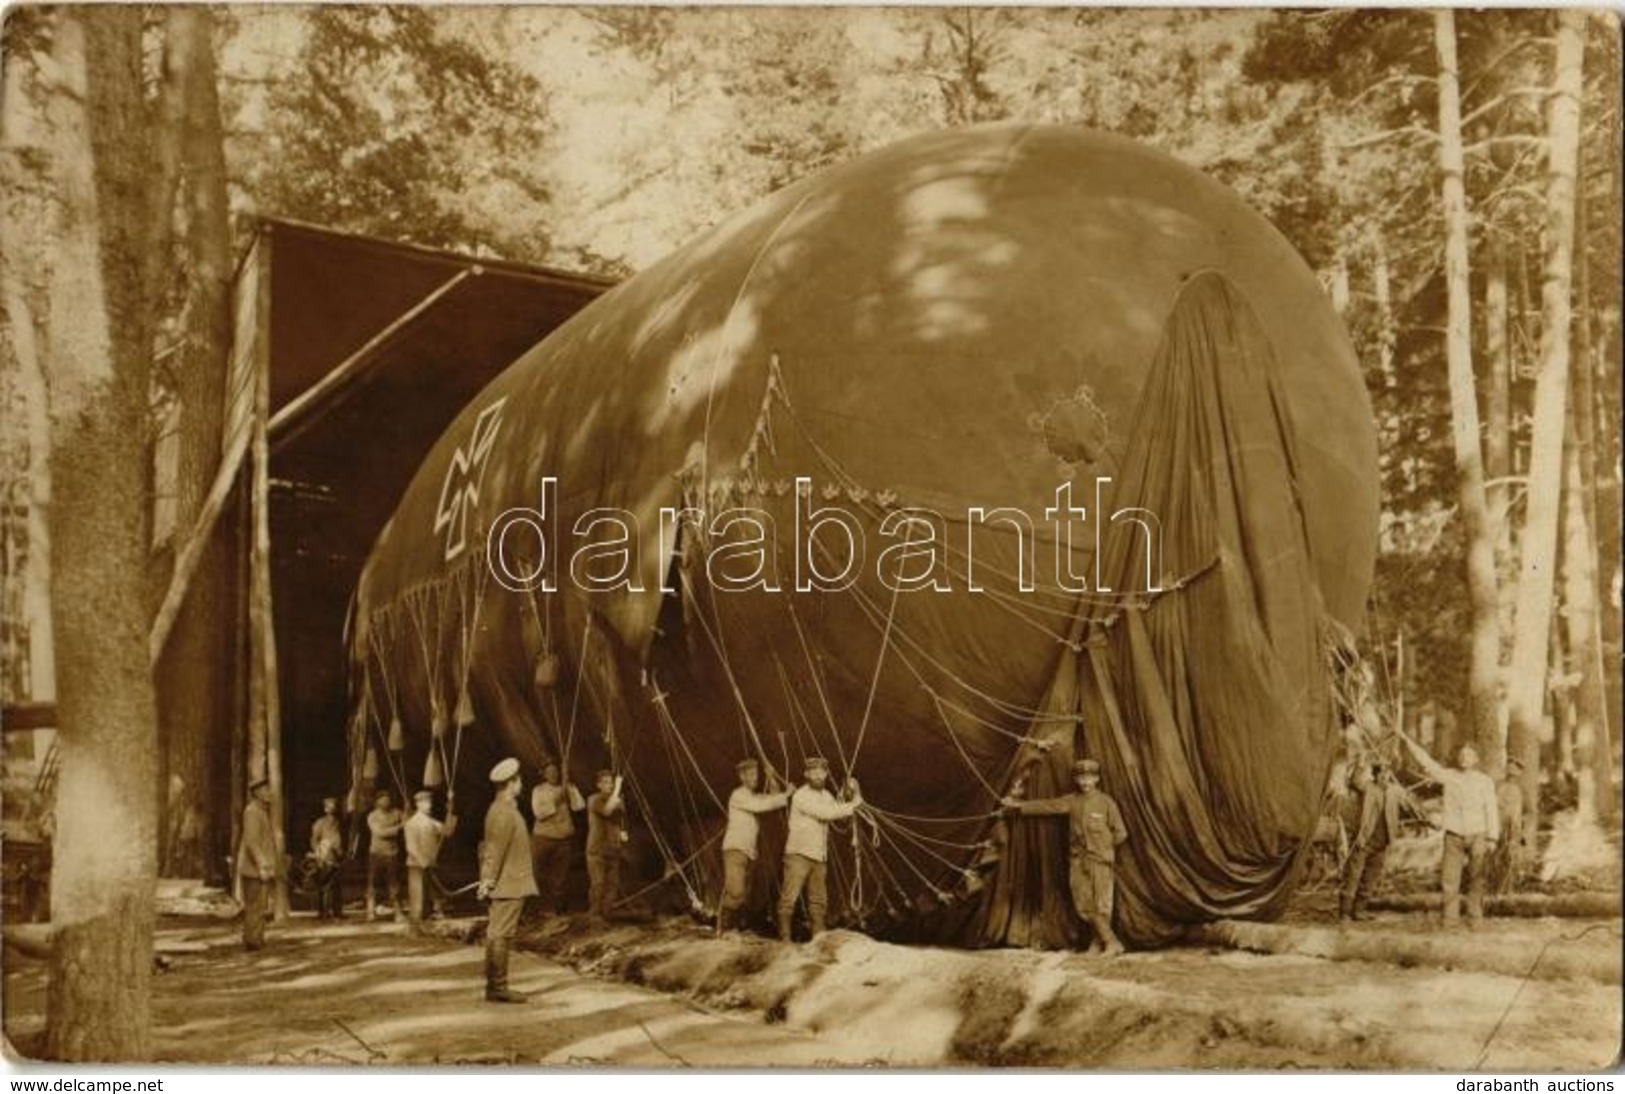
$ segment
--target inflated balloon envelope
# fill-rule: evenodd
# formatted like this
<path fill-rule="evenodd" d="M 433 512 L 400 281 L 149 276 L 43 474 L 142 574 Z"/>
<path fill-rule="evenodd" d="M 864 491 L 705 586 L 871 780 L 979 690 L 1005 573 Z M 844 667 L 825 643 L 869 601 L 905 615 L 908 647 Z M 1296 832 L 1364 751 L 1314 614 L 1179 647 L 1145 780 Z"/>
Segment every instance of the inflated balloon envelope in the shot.
<path fill-rule="evenodd" d="M 1069 945 L 1083 929 L 1069 907 L 1065 818 L 1003 818 L 1000 795 L 1066 793 L 1073 756 L 1093 756 L 1130 832 L 1119 859 L 1116 923 L 1131 942 L 1165 942 L 1193 922 L 1278 912 L 1315 821 L 1335 741 L 1334 663 L 1361 615 L 1376 546 L 1377 476 L 1372 418 L 1354 354 L 1315 278 L 1285 239 L 1227 189 L 1167 157 L 1122 139 L 1064 127 L 988 126 L 916 137 L 784 188 L 603 296 L 510 367 L 469 405 L 427 457 L 365 565 L 351 627 L 357 768 L 402 717 L 408 772 L 436 745 L 430 722 L 453 695 L 473 705 L 441 739 L 450 779 L 480 793 L 478 775 L 499 755 L 562 755 L 575 779 L 614 762 L 656 853 L 694 899 L 714 900 L 725 799 L 742 755 L 794 775 L 807 754 L 829 757 L 834 781 L 861 779 L 866 808 L 831 844 L 836 919 L 970 944 Z M 537 687 L 537 658 L 557 658 L 551 686 Z"/>

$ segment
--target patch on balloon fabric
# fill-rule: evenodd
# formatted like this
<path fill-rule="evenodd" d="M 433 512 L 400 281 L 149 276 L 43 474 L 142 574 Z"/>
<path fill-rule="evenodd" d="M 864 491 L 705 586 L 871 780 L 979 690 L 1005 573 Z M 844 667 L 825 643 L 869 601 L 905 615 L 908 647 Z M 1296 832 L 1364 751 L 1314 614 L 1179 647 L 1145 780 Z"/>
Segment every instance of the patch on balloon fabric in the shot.
<path fill-rule="evenodd" d="M 1105 452 L 1110 438 L 1109 421 L 1106 414 L 1096 401 L 1091 388 L 1083 384 L 1071 395 L 1055 402 L 1036 424 L 1036 430 L 1042 434 L 1046 448 L 1059 459 L 1069 464 L 1096 463 Z"/>

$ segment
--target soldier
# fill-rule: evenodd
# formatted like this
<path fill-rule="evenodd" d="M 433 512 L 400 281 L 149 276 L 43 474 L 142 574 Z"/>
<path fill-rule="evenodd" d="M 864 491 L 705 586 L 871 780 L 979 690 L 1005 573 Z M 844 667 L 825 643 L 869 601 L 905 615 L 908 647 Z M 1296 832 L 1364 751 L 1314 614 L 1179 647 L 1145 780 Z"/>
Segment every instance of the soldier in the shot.
<path fill-rule="evenodd" d="M 1522 762 L 1516 758 L 1508 758 L 1504 778 L 1497 784 L 1496 798 L 1499 821 L 1499 843 L 1491 865 L 1492 889 L 1496 895 L 1504 895 L 1515 890 L 1525 865 L 1524 858 L 1526 843 L 1524 832 L 1524 796 L 1520 780 L 1523 768 Z"/>
<path fill-rule="evenodd" d="M 1491 777 L 1478 769 L 1479 755 L 1472 743 L 1460 746 L 1457 769 L 1446 769 L 1413 740 L 1400 731 L 1400 735 L 1431 780 L 1442 785 L 1444 791 L 1441 823 L 1444 833 L 1441 880 L 1444 926 L 1453 926 L 1460 922 L 1460 892 L 1464 866 L 1468 887 L 1468 915 L 1470 929 L 1482 921 L 1487 867 L 1500 831 L 1495 785 Z"/>
<path fill-rule="evenodd" d="M 600 770 L 595 777 L 596 792 L 587 799 L 588 831 L 586 854 L 589 878 L 589 911 L 596 917 L 607 918 L 618 897 L 619 875 L 624 846 L 628 842 L 621 779 L 608 770 Z"/>
<path fill-rule="evenodd" d="M 375 808 L 367 815 L 367 824 L 370 835 L 367 876 L 367 920 L 376 919 L 376 888 L 381 880 L 389 897 L 390 914 L 394 916 L 399 914 L 399 883 L 398 860 L 400 852 L 399 839 L 403 826 L 403 819 L 400 811 L 394 807 L 389 790 L 379 790 L 375 797 Z"/>
<path fill-rule="evenodd" d="M 761 793 L 757 791 L 761 767 L 755 759 L 746 759 L 735 765 L 740 785 L 734 789 L 728 801 L 728 821 L 723 840 L 724 888 L 718 919 L 718 930 L 724 930 L 737 926 L 750 892 L 752 871 L 756 860 L 759 831 L 757 815 L 786 808 L 791 794 L 787 791 Z"/>
<path fill-rule="evenodd" d="M 489 778 L 496 787 L 496 796 L 485 818 L 484 837 L 480 847 L 480 877 L 477 893 L 481 900 L 489 899 L 486 951 L 486 1002 L 523 1003 L 527 997 L 508 988 L 508 968 L 511 942 L 522 914 L 525 898 L 537 894 L 528 848 L 525 822 L 516 804 L 522 789 L 518 760 L 507 757 L 490 770 Z"/>
<path fill-rule="evenodd" d="M 1082 759 L 1072 766 L 1078 792 L 1053 798 L 1028 801 L 1005 798 L 1002 803 L 1008 811 L 1024 815 L 1068 815 L 1070 835 L 1070 885 L 1076 914 L 1093 928 L 1094 938 L 1087 952 L 1115 956 L 1125 951 L 1111 926 L 1114 903 L 1114 866 L 1117 847 L 1128 838 L 1117 803 L 1100 788 L 1100 764 L 1092 759 Z"/>
<path fill-rule="evenodd" d="M 237 860 L 237 872 L 241 889 L 243 912 L 243 942 L 248 951 L 257 951 L 263 947 L 265 939 L 266 902 L 277 874 L 278 855 L 269 808 L 270 788 L 267 779 L 261 778 L 252 783 L 250 789 L 251 799 L 245 808 L 242 823 L 242 833 Z"/>
<path fill-rule="evenodd" d="M 444 840 L 454 833 L 457 819 L 449 810 L 444 824 L 432 816 L 433 792 L 424 788 L 415 794 L 416 813 L 403 825 L 406 850 L 409 931 L 414 934 L 421 933 L 421 919 L 426 894 L 431 901 L 436 919 L 444 915 L 444 898 L 435 871 L 438 855 Z"/>
<path fill-rule="evenodd" d="M 807 783 L 790 795 L 788 830 L 784 858 L 784 871 L 777 917 L 780 940 L 792 941 L 792 918 L 798 900 L 805 888 L 811 932 L 814 938 L 825 930 L 827 901 L 826 866 L 829 823 L 852 816 L 862 804 L 861 791 L 855 778 L 849 778 L 844 796 L 849 800 L 840 801 L 827 789 L 828 765 L 821 757 L 806 759 L 805 772 Z"/>
<path fill-rule="evenodd" d="M 343 859 L 343 835 L 338 813 L 338 799 L 326 796 L 323 800 L 323 815 L 313 823 L 310 840 L 311 853 L 316 865 L 315 877 L 318 919 L 322 920 L 342 918 L 342 900 L 340 869 Z"/>
<path fill-rule="evenodd" d="M 544 911 L 561 915 L 565 910 L 565 899 L 575 827 L 571 813 L 584 807 L 573 787 L 563 784 L 558 765 L 549 758 L 542 765 L 542 781 L 532 791 L 531 804 L 534 821 L 531 844 L 534 871 Z"/>
<path fill-rule="evenodd" d="M 1399 835 L 1399 805 L 1402 794 L 1386 764 L 1379 761 L 1367 770 L 1362 762 L 1355 784 L 1360 793 L 1358 818 L 1354 826 L 1355 836 L 1345 867 L 1339 899 L 1339 917 L 1343 920 L 1369 920 L 1370 916 L 1365 909 L 1371 893 L 1381 876 L 1387 848 Z"/>

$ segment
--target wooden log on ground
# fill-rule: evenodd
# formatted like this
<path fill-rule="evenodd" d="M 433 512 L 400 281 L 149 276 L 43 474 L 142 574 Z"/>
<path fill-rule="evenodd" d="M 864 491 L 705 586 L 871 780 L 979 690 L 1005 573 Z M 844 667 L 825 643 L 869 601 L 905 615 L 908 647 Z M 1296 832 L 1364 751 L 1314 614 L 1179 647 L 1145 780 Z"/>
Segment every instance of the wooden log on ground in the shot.
<path fill-rule="evenodd" d="M 1611 984 L 1621 983 L 1621 959 L 1618 933 L 1601 930 L 1583 937 L 1562 936 L 1510 938 L 1497 936 L 1489 944 L 1484 936 L 1466 930 L 1420 934 L 1384 930 L 1382 924 L 1303 926 L 1225 920 L 1198 927 L 1187 937 L 1191 941 L 1257 953 L 1314 957 L 1334 961 L 1378 962 L 1407 968 L 1428 967 L 1548 980 L 1581 979 Z"/>
<path fill-rule="evenodd" d="M 1486 914 L 1493 916 L 1526 917 L 1616 917 L 1621 915 L 1621 897 L 1619 893 L 1578 892 L 1565 894 L 1519 893 L 1486 897 Z M 1394 894 L 1372 899 L 1370 905 L 1373 909 L 1401 912 L 1439 911 L 1443 896 L 1438 892 Z"/>

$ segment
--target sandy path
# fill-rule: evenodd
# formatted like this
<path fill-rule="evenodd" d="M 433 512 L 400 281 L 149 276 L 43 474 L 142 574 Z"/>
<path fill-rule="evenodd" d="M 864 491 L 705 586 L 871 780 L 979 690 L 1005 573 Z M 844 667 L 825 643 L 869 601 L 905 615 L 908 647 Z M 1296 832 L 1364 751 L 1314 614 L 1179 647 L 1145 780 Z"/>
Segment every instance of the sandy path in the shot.
<path fill-rule="evenodd" d="M 439 939 L 413 939 L 393 924 L 319 925 L 298 917 L 285 927 L 272 927 L 268 949 L 252 955 L 243 951 L 232 926 L 161 930 L 159 950 L 204 945 L 201 952 L 169 953 L 170 969 L 154 978 L 154 1062 L 194 1064 L 437 1064 L 700 1066 L 740 1065 L 802 1067 L 842 1062 L 831 1046 L 815 1037 L 735 1016 L 715 1014 L 677 998 L 634 986 L 594 979 L 531 954 L 514 953 L 511 968 L 512 985 L 533 997 L 529 1005 L 509 1006 L 483 1003 L 483 948 Z M 35 962 L 7 962 L 5 1026 L 14 1043 L 25 1045 L 41 1023 L 43 969 Z"/>

